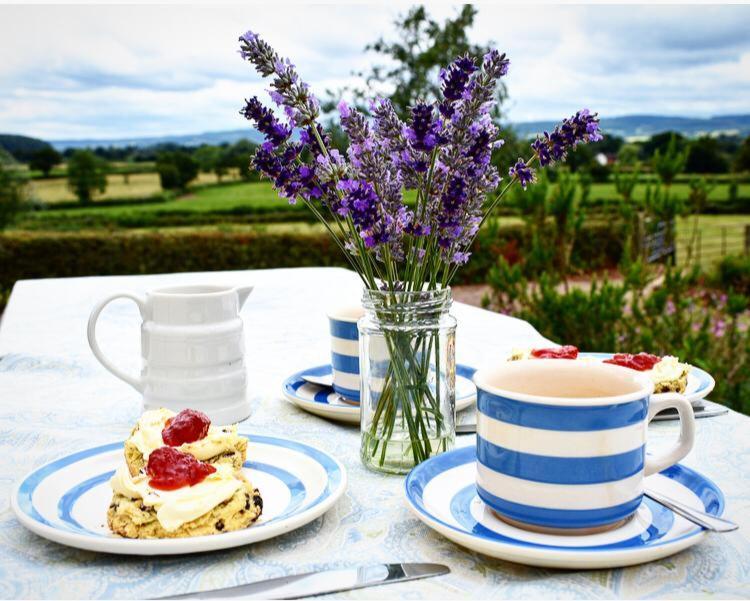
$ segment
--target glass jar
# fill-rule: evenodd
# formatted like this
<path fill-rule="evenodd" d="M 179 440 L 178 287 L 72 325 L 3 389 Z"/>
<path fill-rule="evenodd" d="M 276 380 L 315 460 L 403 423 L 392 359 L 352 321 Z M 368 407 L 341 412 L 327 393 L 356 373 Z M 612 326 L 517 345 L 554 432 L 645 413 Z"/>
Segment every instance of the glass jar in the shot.
<path fill-rule="evenodd" d="M 449 313 L 452 301 L 450 288 L 420 292 L 394 292 L 378 290 L 365 290 L 363 297 L 365 316 L 359 320 L 361 389 L 361 458 L 366 467 L 379 472 L 403 474 L 426 459 L 453 448 L 455 441 L 455 338 L 456 320 Z"/>

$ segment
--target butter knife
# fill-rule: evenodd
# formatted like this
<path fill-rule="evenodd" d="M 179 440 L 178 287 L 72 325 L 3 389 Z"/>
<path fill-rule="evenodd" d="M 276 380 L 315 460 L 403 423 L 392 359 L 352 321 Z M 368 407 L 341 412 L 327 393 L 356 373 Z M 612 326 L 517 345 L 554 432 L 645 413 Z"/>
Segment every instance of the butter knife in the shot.
<path fill-rule="evenodd" d="M 337 569 L 312 572 L 296 575 L 284 576 L 237 586 L 159 598 L 170 599 L 292 599 L 357 589 L 384 584 L 408 581 L 447 574 L 451 571 L 446 565 L 427 563 L 399 563 L 395 564 L 377 564 L 355 568 Z"/>

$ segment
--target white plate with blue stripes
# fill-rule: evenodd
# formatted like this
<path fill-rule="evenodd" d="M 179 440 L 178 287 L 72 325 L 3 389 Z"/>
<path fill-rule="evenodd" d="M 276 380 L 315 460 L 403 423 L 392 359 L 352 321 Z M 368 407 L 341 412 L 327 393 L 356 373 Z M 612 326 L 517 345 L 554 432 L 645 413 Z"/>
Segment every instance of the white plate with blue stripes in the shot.
<path fill-rule="evenodd" d="M 312 521 L 329 509 L 345 491 L 347 483 L 346 469 L 333 457 L 315 447 L 285 439 L 265 436 L 250 436 L 248 447 L 248 460 L 242 468 L 253 485 L 258 488 L 263 499 L 263 513 L 255 524 L 244 530 L 189 538 L 140 540 L 121 538 L 108 530 L 106 514 L 112 495 L 109 480 L 118 466 L 124 461 L 122 442 L 101 446 L 74 453 L 38 468 L 22 479 L 11 494 L 11 505 L 19 521 L 27 528 L 40 536 L 61 544 L 92 551 L 136 555 L 182 554 L 230 548 L 265 540 L 288 532 Z"/>
<path fill-rule="evenodd" d="M 467 548 L 492 557 L 523 564 L 568 569 L 595 569 L 628 566 L 664 558 L 699 542 L 705 536 L 706 531 L 649 499 L 644 499 L 633 517 L 621 527 L 603 533 L 571 536 L 536 533 L 517 528 L 501 521 L 476 494 L 476 446 L 467 446 L 429 459 L 412 470 L 405 480 L 405 493 L 409 507 L 420 520 L 449 539 Z M 724 509 L 724 496 L 715 484 L 697 472 L 678 464 L 645 479 L 649 487 L 688 505 L 720 516 Z"/>
<path fill-rule="evenodd" d="M 302 376 L 330 377 L 333 373 L 330 363 L 300 371 L 287 378 L 283 383 L 282 388 L 283 395 L 288 401 L 313 414 L 330 419 L 350 423 L 360 424 L 360 407 L 358 402 L 348 401 L 335 392 L 331 387 L 314 384 L 305 381 Z M 456 369 L 456 411 L 461 411 L 468 408 L 476 402 L 476 388 L 472 379 L 476 369 L 468 366 L 457 364 Z"/>

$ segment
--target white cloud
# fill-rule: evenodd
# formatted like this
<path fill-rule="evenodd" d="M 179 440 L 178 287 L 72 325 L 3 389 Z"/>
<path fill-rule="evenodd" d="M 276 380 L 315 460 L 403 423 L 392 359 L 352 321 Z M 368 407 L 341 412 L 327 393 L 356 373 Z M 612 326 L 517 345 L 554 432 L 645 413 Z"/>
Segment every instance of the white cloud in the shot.
<path fill-rule="evenodd" d="M 365 44 L 381 36 L 393 36 L 392 21 L 407 5 L 340 5 L 310 6 L 270 4 L 218 6 L 0 6 L 0 130 L 52 138 L 139 136 L 243 128 L 244 122 L 237 112 L 245 96 L 262 92 L 264 85 L 236 52 L 238 35 L 249 27 L 259 32 L 284 55 L 290 57 L 317 92 L 337 87 L 350 80 L 350 72 L 365 68 L 374 58 L 361 52 Z M 556 119 L 586 105 L 604 115 L 641 113 L 704 115 L 750 112 L 750 6 L 505 6 L 482 4 L 471 37 L 476 41 L 494 40 L 511 58 L 509 115 L 513 120 Z M 458 9 L 442 5 L 430 10 L 441 19 Z"/>

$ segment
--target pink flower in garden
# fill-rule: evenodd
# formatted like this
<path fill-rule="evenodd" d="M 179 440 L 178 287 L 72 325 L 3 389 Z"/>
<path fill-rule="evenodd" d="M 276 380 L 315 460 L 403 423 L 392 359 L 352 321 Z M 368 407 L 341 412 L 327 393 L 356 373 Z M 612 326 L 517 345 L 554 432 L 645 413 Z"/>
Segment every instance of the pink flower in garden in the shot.
<path fill-rule="evenodd" d="M 714 323 L 712 328 L 712 332 L 715 337 L 722 337 L 726 331 L 726 324 L 725 320 L 721 319 L 717 319 Z"/>
<path fill-rule="evenodd" d="M 700 322 L 696 322 L 692 324 L 691 329 L 695 332 L 699 332 L 701 329 L 701 324 Z"/>
<path fill-rule="evenodd" d="M 670 299 L 668 299 L 666 303 L 665 310 L 666 314 L 671 316 L 672 315 L 676 312 L 676 308 L 674 302 Z"/>

